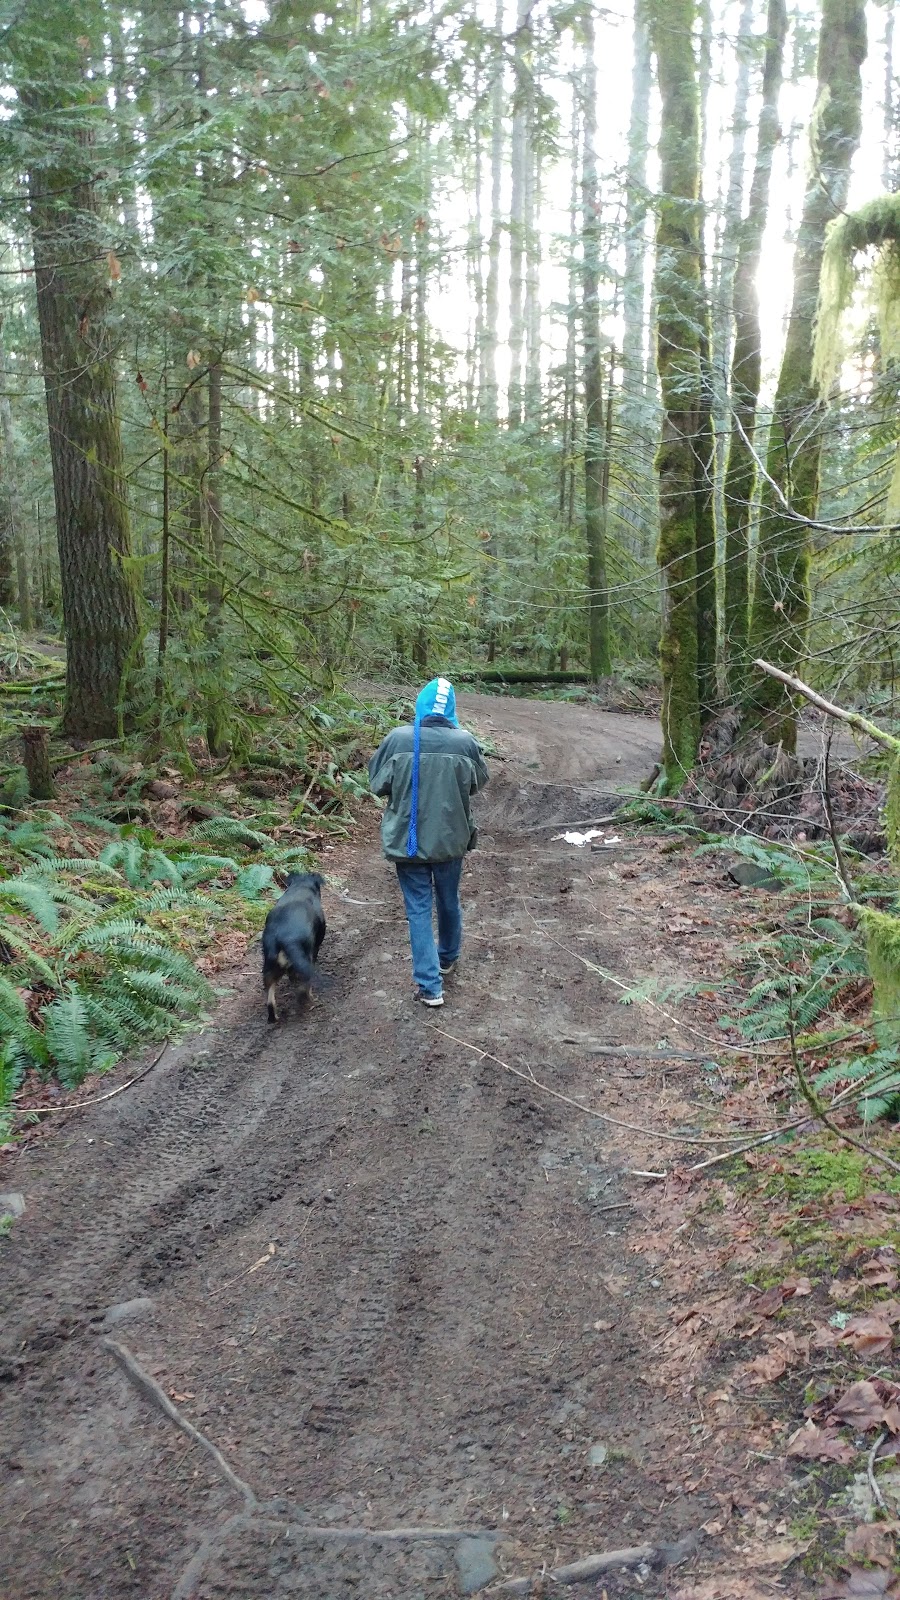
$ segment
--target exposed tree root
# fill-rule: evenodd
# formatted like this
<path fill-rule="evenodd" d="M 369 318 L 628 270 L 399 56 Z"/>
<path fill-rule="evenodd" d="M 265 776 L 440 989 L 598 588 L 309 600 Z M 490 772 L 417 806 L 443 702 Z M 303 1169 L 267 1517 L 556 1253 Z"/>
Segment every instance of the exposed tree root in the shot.
<path fill-rule="evenodd" d="M 243 1497 L 246 1509 L 232 1515 L 207 1534 L 181 1574 L 171 1593 L 171 1600 L 191 1600 L 207 1562 L 234 1533 L 254 1529 L 266 1530 L 281 1538 L 291 1536 L 310 1543 L 355 1543 L 370 1542 L 390 1545 L 414 1542 L 455 1543 L 465 1538 L 499 1538 L 495 1531 L 474 1527 L 404 1527 L 373 1529 L 358 1526 L 341 1528 L 312 1525 L 284 1515 L 286 1502 L 278 1500 L 260 1501 L 251 1487 L 232 1470 L 219 1450 L 206 1436 L 184 1417 L 158 1384 L 124 1345 L 105 1337 L 103 1341 L 140 1395 L 163 1413 L 165 1417 L 208 1453 L 226 1482 Z"/>

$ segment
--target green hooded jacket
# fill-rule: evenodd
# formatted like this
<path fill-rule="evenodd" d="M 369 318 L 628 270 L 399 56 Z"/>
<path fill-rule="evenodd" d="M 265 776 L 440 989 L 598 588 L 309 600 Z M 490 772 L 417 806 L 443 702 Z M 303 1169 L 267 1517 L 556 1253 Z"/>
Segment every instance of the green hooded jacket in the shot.
<path fill-rule="evenodd" d="M 477 833 L 470 807 L 470 797 L 487 784 L 489 777 L 480 746 L 469 732 L 437 719 L 422 722 L 418 814 L 418 849 L 415 857 L 407 857 L 412 780 L 413 726 L 401 726 L 388 734 L 369 763 L 369 783 L 374 794 L 389 799 L 380 827 L 384 856 L 401 864 L 408 861 L 434 863 L 460 858 L 476 845 Z"/>

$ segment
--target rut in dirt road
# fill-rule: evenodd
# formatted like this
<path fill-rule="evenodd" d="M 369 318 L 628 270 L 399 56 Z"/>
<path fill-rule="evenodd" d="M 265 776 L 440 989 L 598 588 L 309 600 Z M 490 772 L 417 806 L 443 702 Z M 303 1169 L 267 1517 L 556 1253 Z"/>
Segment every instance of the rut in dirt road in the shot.
<path fill-rule="evenodd" d="M 244 1527 L 212 1549 L 192 1592 L 199 1596 L 438 1597 L 473 1591 L 500 1571 L 527 1571 L 535 1559 L 678 1535 L 709 1514 L 704 1495 L 669 1498 L 646 1462 L 665 1418 L 641 1375 L 649 1352 L 641 1269 L 625 1249 L 630 1187 L 606 1127 L 536 1092 L 444 1036 L 440 1029 L 534 1071 L 564 1092 L 602 1102 L 595 1068 L 559 1041 L 573 1028 L 621 1042 L 639 1038 L 640 1018 L 616 1005 L 570 948 L 619 971 L 629 964 L 605 866 L 541 833 L 501 834 L 505 798 L 496 783 L 479 850 L 465 875 L 466 945 L 461 973 L 436 1018 L 411 1004 L 406 930 L 393 873 L 380 858 L 375 833 L 335 864 L 355 905 L 330 894 L 322 970 L 329 982 L 311 1009 L 268 1029 L 255 981 L 231 1005 L 241 1019 L 171 1052 L 145 1081 L 19 1156 L 15 1178 L 29 1209 L 2 1254 L 6 1529 L 0 1590 L 10 1600 L 168 1597 L 207 1531 L 241 1508 L 207 1457 L 134 1391 L 97 1337 L 107 1307 L 142 1297 L 153 1305 L 112 1329 L 262 1499 L 280 1497 L 292 1516 L 325 1526 L 443 1525 L 496 1531 L 501 1542 L 364 1547 L 278 1536 L 266 1525 Z"/>

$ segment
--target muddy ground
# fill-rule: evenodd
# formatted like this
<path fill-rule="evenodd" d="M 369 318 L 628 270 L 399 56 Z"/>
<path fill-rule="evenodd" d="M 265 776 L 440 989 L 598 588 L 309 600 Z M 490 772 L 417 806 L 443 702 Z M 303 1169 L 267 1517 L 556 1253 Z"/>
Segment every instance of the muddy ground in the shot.
<path fill-rule="evenodd" d="M 670 935 L 665 860 L 631 834 L 617 850 L 595 855 L 555 840 L 547 821 L 604 815 L 603 789 L 636 785 L 657 753 L 655 725 L 570 706 L 468 696 L 462 710 L 499 748 L 481 810 L 481 847 L 465 870 L 465 956 L 441 1013 L 415 1007 L 401 902 L 370 812 L 352 846 L 322 851 L 330 882 L 321 992 L 305 1014 L 288 1002 L 281 1025 L 267 1029 L 254 951 L 207 1032 L 170 1050 L 142 1082 L 93 1109 L 60 1117 L 60 1128 L 5 1163 L 0 1187 L 23 1192 L 27 1211 L 0 1247 L 0 1481 L 3 1505 L 0 1587 L 4 1600 L 160 1600 L 171 1595 L 435 1600 L 605 1548 L 674 1541 L 716 1516 L 725 1479 L 709 1471 L 698 1445 L 704 1414 L 691 1384 L 661 1385 L 654 1374 L 678 1283 L 632 1245 L 651 1180 L 633 1174 L 667 1165 L 677 1147 L 585 1115 L 476 1054 L 479 1048 L 622 1121 L 665 1130 L 683 1118 L 695 1067 L 667 1073 L 636 1054 L 599 1060 L 568 1037 L 648 1047 L 664 1026 L 584 965 L 584 958 L 627 981 L 680 966 Z M 231 1525 L 190 1568 L 207 1535 L 243 1507 L 209 1456 L 128 1380 L 103 1338 L 120 1341 L 270 1510 Z M 671 1596 L 711 1557 L 709 1541 L 677 1571 L 619 1572 L 569 1593 Z M 486 1533 L 490 1537 L 351 1542 L 341 1531 L 414 1526 Z M 715 867 L 701 866 L 695 881 L 707 937 L 716 938 Z"/>

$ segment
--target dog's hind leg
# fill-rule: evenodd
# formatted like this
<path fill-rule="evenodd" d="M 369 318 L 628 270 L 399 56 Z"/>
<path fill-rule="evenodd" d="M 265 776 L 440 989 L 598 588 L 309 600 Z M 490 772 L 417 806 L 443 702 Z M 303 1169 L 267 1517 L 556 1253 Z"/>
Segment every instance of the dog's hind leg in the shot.
<path fill-rule="evenodd" d="M 275 998 L 276 988 L 276 981 L 269 984 L 266 995 L 267 1009 L 267 1014 L 269 1023 L 276 1023 L 278 1020 L 278 1012 Z"/>

